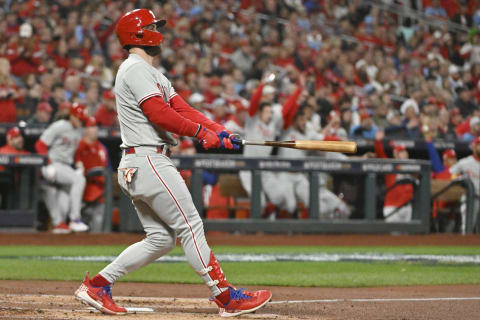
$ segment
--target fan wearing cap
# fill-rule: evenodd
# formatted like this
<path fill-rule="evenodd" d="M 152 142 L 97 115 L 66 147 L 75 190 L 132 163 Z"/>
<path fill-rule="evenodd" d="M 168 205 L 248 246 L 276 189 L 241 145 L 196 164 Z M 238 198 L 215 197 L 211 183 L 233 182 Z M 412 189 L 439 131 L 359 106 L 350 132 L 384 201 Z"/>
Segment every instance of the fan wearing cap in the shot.
<path fill-rule="evenodd" d="M 374 123 L 372 118 L 368 112 L 364 112 L 360 114 L 360 124 L 352 127 L 350 132 L 350 136 L 355 137 L 359 137 L 367 139 L 372 139 L 372 141 L 375 137 L 375 133 L 377 132 L 378 128 Z"/>
<path fill-rule="evenodd" d="M 473 141 L 476 137 L 480 136 L 480 117 L 474 116 L 469 119 L 469 131 L 462 135 L 461 138 L 462 141 L 469 142 Z"/>
<path fill-rule="evenodd" d="M 24 149 L 24 139 L 22 135 L 21 130 L 17 127 L 16 126 L 9 129 L 6 134 L 6 143 L 4 146 L 0 147 L 0 154 L 29 154 L 31 153 L 25 150 Z"/>
<path fill-rule="evenodd" d="M 476 137 L 470 145 L 473 154 L 467 157 L 461 159 L 455 164 L 450 168 L 450 172 L 454 178 L 459 175 L 463 175 L 469 178 L 473 184 L 475 192 L 475 195 L 473 203 L 474 205 L 474 214 L 473 225 L 477 225 L 476 224 L 478 217 L 478 211 L 480 207 L 480 141 L 480 137 Z M 462 222 L 461 227 L 461 232 L 465 234 L 466 228 L 466 204 L 463 200 L 461 207 Z"/>
<path fill-rule="evenodd" d="M 7 50 L 7 57 L 12 66 L 12 74 L 19 77 L 32 73 L 38 73 L 41 60 L 43 54 L 37 40 L 33 36 L 33 26 L 27 22 L 20 26 L 19 31 L 19 39 L 10 43 Z"/>
<path fill-rule="evenodd" d="M 50 123 L 50 121 L 52 114 L 52 110 L 53 110 L 49 103 L 45 102 L 42 102 L 38 104 L 36 108 L 36 113 L 26 122 L 30 125 L 46 125 Z"/>
<path fill-rule="evenodd" d="M 98 129 L 95 118 L 90 117 L 86 124 L 82 140 L 81 140 L 75 153 L 74 159 L 76 164 L 81 163 L 84 170 L 84 174 L 86 179 L 86 186 L 83 195 L 83 200 L 85 207 L 82 212 L 82 218 L 88 225 L 91 232 L 101 232 L 103 229 L 103 224 L 105 209 L 104 192 L 105 180 L 105 176 L 100 176 L 86 177 L 90 170 L 97 168 L 105 168 L 109 166 L 108 161 L 108 153 L 106 148 L 98 139 Z"/>
<path fill-rule="evenodd" d="M 401 184 L 395 185 L 396 181 L 409 177 L 411 175 L 397 174 L 385 174 L 385 185 L 387 189 L 385 196 L 383 214 L 386 222 L 407 222 L 411 220 L 412 214 L 412 206 L 410 202 L 413 197 L 413 188 L 411 184 Z M 382 131 L 377 131 L 375 146 L 375 153 L 378 158 L 388 158 L 384 150 L 383 144 L 384 132 Z M 409 158 L 408 152 L 404 144 L 394 144 L 393 149 L 393 158 L 399 160 L 404 160 Z"/>
<path fill-rule="evenodd" d="M 117 113 L 115 107 L 115 95 L 110 89 L 102 94 L 102 103 L 96 112 L 94 116 L 96 120 L 97 125 L 104 127 L 113 127 L 118 125 Z"/>
<path fill-rule="evenodd" d="M 47 209 L 49 210 L 54 228 L 52 232 L 56 233 L 83 232 L 88 231 L 88 226 L 81 221 L 81 209 L 82 197 L 85 186 L 85 179 L 82 171 L 73 169 L 75 152 L 82 137 L 82 128 L 88 119 L 88 110 L 86 106 L 76 103 L 74 103 L 70 108 L 69 120 L 65 119 L 58 120 L 51 124 L 42 134 L 35 144 L 36 153 L 48 155 L 50 164 L 42 168 L 42 176 L 48 182 L 43 185 L 45 191 L 43 196 Z M 65 224 L 68 216 L 70 221 L 69 225 Z M 57 194 L 62 194 L 61 199 Z"/>

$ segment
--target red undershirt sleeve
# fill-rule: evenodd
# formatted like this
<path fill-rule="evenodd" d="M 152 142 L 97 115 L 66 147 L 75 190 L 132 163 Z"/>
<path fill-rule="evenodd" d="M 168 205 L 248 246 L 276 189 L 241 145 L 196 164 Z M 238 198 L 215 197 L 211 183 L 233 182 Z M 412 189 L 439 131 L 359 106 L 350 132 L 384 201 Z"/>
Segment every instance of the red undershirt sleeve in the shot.
<path fill-rule="evenodd" d="M 35 144 L 35 148 L 37 153 L 41 155 L 47 155 L 48 153 L 48 146 L 40 139 L 39 138 Z"/>
<path fill-rule="evenodd" d="M 225 129 L 223 126 L 209 119 L 203 114 L 199 111 L 191 107 L 182 97 L 177 94 L 170 99 L 170 103 L 173 109 L 183 117 L 201 125 L 215 132 L 219 132 Z"/>
<path fill-rule="evenodd" d="M 250 103 L 249 112 L 250 117 L 253 117 L 256 113 L 259 107 L 260 101 L 262 96 L 262 92 L 265 85 L 266 84 L 261 83 L 257 88 L 252 95 L 250 99 Z"/>
<path fill-rule="evenodd" d="M 283 128 L 286 129 L 290 126 L 292 122 L 299 107 L 297 100 L 300 95 L 302 91 L 302 87 L 298 87 L 295 91 L 287 100 L 284 104 L 282 110 L 283 124 Z"/>
<path fill-rule="evenodd" d="M 167 131 L 183 136 L 195 137 L 200 127 L 200 125 L 181 115 L 166 103 L 159 96 L 154 96 L 144 101 L 141 105 L 142 110 L 150 122 L 158 126 Z"/>

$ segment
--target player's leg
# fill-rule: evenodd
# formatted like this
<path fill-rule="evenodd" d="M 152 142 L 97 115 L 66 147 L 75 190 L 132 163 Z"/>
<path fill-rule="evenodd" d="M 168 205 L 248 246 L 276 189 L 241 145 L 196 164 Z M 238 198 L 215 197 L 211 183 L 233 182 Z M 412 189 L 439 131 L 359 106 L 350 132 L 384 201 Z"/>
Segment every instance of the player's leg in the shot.
<path fill-rule="evenodd" d="M 59 195 L 60 191 L 57 187 L 52 184 L 45 183 L 41 186 L 41 190 L 42 198 L 48 211 L 54 228 L 52 230 L 53 233 L 70 233 L 71 231 L 67 224 L 65 222 L 66 217 L 62 208 L 63 204 L 61 203 L 62 199 Z"/>
<path fill-rule="evenodd" d="M 70 219 L 70 227 L 73 231 L 80 232 L 88 231 L 88 226 L 81 221 L 81 208 L 84 189 L 85 189 L 86 181 L 85 177 L 81 174 L 77 172 L 69 166 L 61 163 L 55 163 L 56 174 L 55 181 L 57 183 L 69 187 L 70 205 L 70 211 L 69 215 Z"/>
<path fill-rule="evenodd" d="M 224 274 L 216 258 L 207 243 L 204 232 L 203 223 L 194 205 L 186 184 L 171 161 L 167 157 L 156 156 L 147 158 L 150 170 L 149 176 L 154 176 L 157 180 L 158 192 L 151 195 L 148 199 L 150 206 L 169 227 L 174 230 L 181 241 L 185 254 L 190 265 L 202 278 L 211 291 L 215 301 L 226 315 L 240 314 L 254 311 L 268 302 L 271 297 L 271 292 L 264 290 L 251 293 L 235 289 L 227 282 Z M 140 171 L 138 178 L 142 175 Z"/>
<path fill-rule="evenodd" d="M 112 262 L 108 265 L 94 277 L 90 280 L 87 274 L 80 288 L 75 292 L 75 296 L 83 302 L 107 314 L 122 314 L 126 312 L 125 309 L 116 305 L 111 296 L 110 287 L 117 279 L 130 272 L 138 269 L 154 261 L 168 252 L 175 247 L 175 233 L 163 223 L 156 213 L 145 203 L 141 200 L 135 200 L 134 203 L 135 208 L 146 233 L 146 238 L 128 247 Z"/>

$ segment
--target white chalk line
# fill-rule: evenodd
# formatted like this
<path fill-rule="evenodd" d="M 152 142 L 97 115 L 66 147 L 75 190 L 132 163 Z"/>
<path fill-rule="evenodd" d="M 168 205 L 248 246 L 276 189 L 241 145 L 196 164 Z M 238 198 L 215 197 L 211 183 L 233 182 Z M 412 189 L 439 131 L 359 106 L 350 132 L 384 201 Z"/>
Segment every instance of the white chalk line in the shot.
<path fill-rule="evenodd" d="M 357 298 L 347 299 L 343 298 L 331 299 L 297 300 L 292 300 L 270 301 L 267 305 L 273 304 L 312 303 L 326 303 L 349 302 L 418 302 L 441 301 L 480 301 L 480 297 L 474 297 L 438 297 L 416 298 Z M 209 306 L 214 305 L 206 298 L 184 298 L 162 297 L 140 297 L 120 296 L 116 296 L 115 300 L 119 302 L 124 300 L 128 301 L 137 302 L 164 303 L 171 303 L 180 304 L 184 303 L 205 304 L 205 306 Z M 39 297 L 56 298 L 73 298 L 73 296 L 67 295 L 50 295 L 46 294 L 36 295 L 32 294 L 28 295 L 22 294 L 6 294 L 5 297 L 23 297 L 30 298 L 34 297 L 39 298 Z M 147 307 L 154 307 L 152 306 L 144 306 Z"/>
<path fill-rule="evenodd" d="M 269 304 L 275 304 L 310 303 L 325 303 L 348 302 L 413 302 L 436 301 L 471 301 L 480 300 L 480 297 L 439 297 L 435 298 L 378 298 L 356 299 L 328 299 L 306 300 L 295 300 L 273 301 L 269 302 Z"/>
<path fill-rule="evenodd" d="M 285 261 L 304 262 L 329 262 L 354 261 L 363 262 L 367 261 L 388 262 L 408 261 L 417 262 L 443 263 L 468 264 L 480 264 L 480 255 L 445 255 L 423 254 L 402 254 L 380 253 L 310 253 L 308 254 L 220 254 L 216 255 L 218 260 L 224 262 L 281 262 Z M 1 259 L 49 260 L 58 261 L 76 261 L 99 262 L 112 262 L 117 256 L 2 256 Z M 164 256 L 156 260 L 156 262 L 187 262 L 185 255 L 170 255 Z"/>

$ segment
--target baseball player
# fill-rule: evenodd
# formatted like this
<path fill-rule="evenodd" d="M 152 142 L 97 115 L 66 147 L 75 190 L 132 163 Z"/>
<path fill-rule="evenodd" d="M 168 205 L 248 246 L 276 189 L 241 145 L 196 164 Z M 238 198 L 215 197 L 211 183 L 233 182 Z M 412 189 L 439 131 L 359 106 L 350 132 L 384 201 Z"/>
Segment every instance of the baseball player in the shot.
<path fill-rule="evenodd" d="M 88 231 L 88 226 L 81 221 L 81 203 L 86 181 L 83 175 L 83 170 L 77 163 L 77 169 L 72 168 L 75 152 L 82 137 L 82 128 L 88 119 L 88 111 L 86 106 L 76 103 L 70 107 L 70 112 L 69 119 L 58 120 L 51 124 L 42 134 L 35 144 L 36 151 L 40 154 L 48 155 L 50 164 L 41 168 L 43 178 L 49 183 L 42 185 L 44 191 L 43 195 L 44 201 L 49 212 L 54 226 L 53 233 L 58 233 L 83 232 Z M 67 214 L 71 220 L 68 226 L 66 223 Z"/>
<path fill-rule="evenodd" d="M 108 165 L 108 153 L 105 146 L 98 140 L 98 129 L 95 117 L 90 117 L 86 124 L 83 137 L 79 144 L 74 157 L 76 163 L 81 162 L 85 175 L 92 169 L 101 167 L 106 168 Z M 82 216 L 85 222 L 87 222 L 91 232 L 101 232 L 103 228 L 103 222 L 105 210 L 104 192 L 105 180 L 105 176 L 95 176 L 87 178 L 86 185 L 83 195 L 83 201 L 85 206 L 82 212 Z"/>
<path fill-rule="evenodd" d="M 262 81 L 251 97 L 249 110 L 245 122 L 245 140 L 274 140 L 280 133 L 283 126 L 290 123 L 298 108 L 298 104 L 296 102 L 302 91 L 301 85 L 297 87 L 291 96 L 286 101 L 282 108 L 273 108 L 273 96 L 271 91 L 273 87 L 267 86 L 267 82 Z M 289 191 L 285 186 L 278 182 L 278 178 L 276 173 L 271 171 L 264 171 L 261 173 L 262 195 L 262 207 L 265 207 L 267 202 L 266 198 L 278 208 L 288 211 L 285 196 Z M 247 157 L 267 157 L 271 155 L 273 147 L 264 147 L 260 148 L 250 145 L 246 145 L 243 151 L 243 155 Z M 251 171 L 240 171 L 239 176 L 243 187 L 251 197 Z M 265 96 L 261 96 L 265 87 L 270 87 Z"/>
<path fill-rule="evenodd" d="M 475 197 L 473 202 L 474 212 L 473 224 L 475 225 L 478 218 L 478 211 L 480 207 L 479 199 L 480 191 L 480 137 L 476 137 L 473 141 L 470 146 L 472 150 L 473 154 L 469 156 L 458 161 L 457 163 L 450 167 L 450 172 L 454 177 L 461 174 L 466 176 L 470 179 L 473 184 L 475 192 Z M 462 218 L 461 227 L 461 232 L 463 235 L 466 231 L 466 204 L 464 200 L 460 209 Z"/>
<path fill-rule="evenodd" d="M 290 213 L 294 212 L 297 206 L 297 198 L 304 203 L 307 207 L 309 203 L 309 184 L 307 176 L 303 173 L 285 172 L 281 172 L 278 177 L 279 183 L 286 187 L 288 190 L 286 194 L 287 209 Z M 346 204 L 336 195 L 326 188 L 326 174 L 320 175 L 319 196 L 320 217 L 342 218 L 346 218 L 350 216 L 350 210 Z M 323 140 L 324 136 L 314 131 L 307 131 L 306 128 L 307 117 L 305 108 L 310 108 L 306 106 L 299 109 L 293 120 L 293 124 L 283 133 L 281 140 Z M 308 151 L 297 149 L 279 148 L 279 157 L 290 158 L 306 158 L 308 155 Z M 344 154 L 324 152 L 320 154 L 326 158 L 345 159 Z M 305 219 L 305 213 L 301 215 Z"/>
<path fill-rule="evenodd" d="M 211 290 L 213 301 L 220 307 L 220 316 L 233 316 L 254 311 L 266 304 L 272 298 L 269 290 L 247 292 L 242 289 L 236 289 L 228 283 L 218 261 L 206 242 L 202 221 L 194 205 L 185 183 L 169 157 L 169 146 L 177 144 L 171 133 L 198 138 L 205 149 L 218 148 L 234 149 L 230 134 L 220 125 L 208 119 L 191 107 L 176 93 L 169 80 L 152 65 L 154 57 L 159 55 L 163 35 L 156 29 L 166 24 L 166 20 L 157 20 L 150 10 L 136 9 L 121 16 L 116 26 L 116 34 L 123 48 L 129 52 L 129 57 L 120 65 L 116 78 L 114 91 L 121 134 L 123 155 L 118 170 L 119 186 L 131 199 L 146 233 L 145 239 L 128 247 L 112 262 L 91 279 L 87 273 L 82 284 L 75 293 L 76 298 L 107 314 L 126 314 L 126 309 L 115 304 L 111 295 L 110 286 L 119 278 L 154 261 L 167 253 L 175 247 L 177 237 L 181 239 L 182 246 L 189 263 Z"/>

